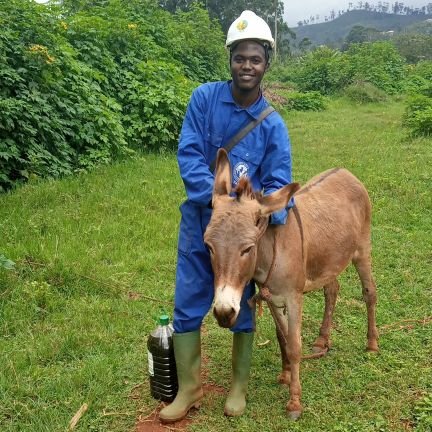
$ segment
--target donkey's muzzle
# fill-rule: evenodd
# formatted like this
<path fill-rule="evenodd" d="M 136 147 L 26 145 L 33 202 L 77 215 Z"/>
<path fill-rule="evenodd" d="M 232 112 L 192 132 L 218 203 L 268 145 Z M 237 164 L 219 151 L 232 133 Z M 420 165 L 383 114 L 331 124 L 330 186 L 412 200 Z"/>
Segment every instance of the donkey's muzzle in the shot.
<path fill-rule="evenodd" d="M 213 313 L 220 327 L 227 328 L 231 328 L 235 323 L 238 314 L 234 307 L 227 305 L 225 306 L 213 307 Z"/>

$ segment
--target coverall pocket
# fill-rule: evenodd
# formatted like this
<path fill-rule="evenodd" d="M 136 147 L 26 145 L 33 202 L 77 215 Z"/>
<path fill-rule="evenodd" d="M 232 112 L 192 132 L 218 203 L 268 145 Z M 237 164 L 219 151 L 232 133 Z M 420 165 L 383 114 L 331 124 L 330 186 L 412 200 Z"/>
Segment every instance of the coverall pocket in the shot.
<path fill-rule="evenodd" d="M 192 241 L 191 236 L 188 230 L 184 228 L 180 230 L 179 234 L 178 247 L 178 252 L 186 256 L 190 254 Z"/>
<path fill-rule="evenodd" d="M 186 201 L 181 204 L 179 209 L 182 216 L 179 232 L 178 243 L 178 251 L 184 255 L 189 255 L 192 245 L 192 237 L 191 226 L 190 222 L 196 218 L 195 212 L 195 208 Z"/>
<path fill-rule="evenodd" d="M 231 152 L 232 154 L 230 158 L 232 166 L 232 171 L 233 181 L 236 185 L 242 176 L 246 176 L 252 178 L 255 174 L 262 160 L 263 155 L 259 152 L 254 151 L 254 149 L 244 147 L 240 145 L 237 147 L 233 148 Z"/>

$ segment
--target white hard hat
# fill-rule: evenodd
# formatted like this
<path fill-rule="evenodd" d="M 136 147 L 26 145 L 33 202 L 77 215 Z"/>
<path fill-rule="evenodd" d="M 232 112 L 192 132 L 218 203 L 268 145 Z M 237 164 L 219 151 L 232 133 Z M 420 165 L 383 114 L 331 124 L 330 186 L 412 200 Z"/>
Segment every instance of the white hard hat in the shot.
<path fill-rule="evenodd" d="M 249 10 L 244 10 L 241 14 L 231 25 L 227 33 L 226 46 L 229 47 L 234 43 L 243 40 L 249 39 L 267 42 L 273 49 L 274 45 L 274 40 L 270 28 L 267 23 L 253 12 Z"/>

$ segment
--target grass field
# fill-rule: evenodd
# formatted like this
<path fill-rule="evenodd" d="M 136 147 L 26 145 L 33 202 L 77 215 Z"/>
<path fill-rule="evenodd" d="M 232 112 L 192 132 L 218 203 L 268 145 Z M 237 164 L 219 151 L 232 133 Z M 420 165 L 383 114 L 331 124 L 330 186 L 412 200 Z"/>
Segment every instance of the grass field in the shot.
<path fill-rule="evenodd" d="M 74 430 L 121 432 L 133 430 L 138 417 L 151 413 L 159 405 L 148 393 L 146 339 L 160 311 L 172 312 L 178 219 L 178 205 L 185 198 L 174 155 L 161 156 L 151 155 L 60 181 L 34 182 L 0 198 L 0 253 L 17 263 L 12 271 L 0 269 L 0 431 L 65 432 L 72 417 L 84 402 L 89 407 Z M 409 139 L 400 125 L 403 106 L 400 102 L 377 105 L 355 106 L 338 99 L 323 113 L 290 113 L 287 119 L 293 146 L 294 178 L 301 183 L 318 172 L 338 165 L 348 168 L 367 185 L 373 205 L 373 260 L 379 298 L 377 314 L 381 352 L 377 355 L 366 354 L 366 313 L 357 276 L 351 268 L 340 278 L 342 288 L 335 315 L 332 351 L 323 359 L 303 362 L 301 372 L 305 413 L 296 424 L 288 420 L 284 410 L 289 391 L 275 383 L 281 365 L 272 321 L 267 310 L 258 323 L 247 409 L 243 417 L 231 420 L 223 416 L 224 397 L 220 394 L 209 394 L 188 429 L 195 431 L 411 431 L 432 431 L 432 140 Z M 203 342 L 208 380 L 228 388 L 230 377 L 230 332 L 218 328 L 212 316 L 206 318 Z M 308 350 L 318 331 L 323 309 L 323 294 L 319 292 L 306 296 L 303 325 L 304 353 Z"/>

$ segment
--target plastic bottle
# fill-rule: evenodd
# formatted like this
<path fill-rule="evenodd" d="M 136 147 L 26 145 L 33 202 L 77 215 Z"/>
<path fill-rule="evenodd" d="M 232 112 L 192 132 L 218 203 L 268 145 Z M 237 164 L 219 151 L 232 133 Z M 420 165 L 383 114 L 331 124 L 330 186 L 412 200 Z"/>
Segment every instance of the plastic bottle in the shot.
<path fill-rule="evenodd" d="M 151 394 L 155 398 L 163 401 L 170 402 L 175 398 L 178 390 L 178 383 L 176 367 L 173 346 L 173 334 L 174 330 L 167 315 L 161 315 L 159 318 L 159 324 L 156 329 L 152 331 L 147 341 L 148 355 L 148 369 L 149 373 Z"/>

